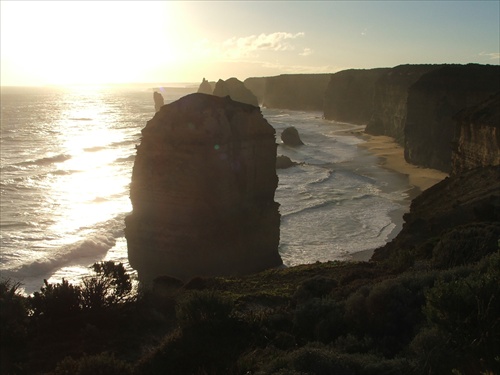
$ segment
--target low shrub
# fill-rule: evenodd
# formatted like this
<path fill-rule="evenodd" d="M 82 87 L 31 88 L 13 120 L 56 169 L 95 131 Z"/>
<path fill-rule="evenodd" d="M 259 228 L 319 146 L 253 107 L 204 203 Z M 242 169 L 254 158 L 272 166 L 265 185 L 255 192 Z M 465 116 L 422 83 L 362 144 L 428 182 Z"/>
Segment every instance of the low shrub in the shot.
<path fill-rule="evenodd" d="M 319 341 L 326 343 L 333 341 L 339 335 L 344 331 L 344 314 L 343 305 L 332 299 L 325 299 L 315 298 L 305 303 L 297 306 L 294 317 L 294 331 L 301 339 Z"/>
<path fill-rule="evenodd" d="M 334 287 L 335 288 L 337 286 L 338 282 L 334 279 L 318 275 L 306 280 L 300 284 L 295 293 L 293 297 L 300 303 L 309 299 L 314 298 L 320 298 L 328 296 Z"/>
<path fill-rule="evenodd" d="M 70 357 L 66 358 L 57 364 L 56 368 L 49 375 L 133 375 L 133 370 L 132 366 L 123 361 L 116 358 L 111 354 L 105 352 L 95 355 L 86 355 L 77 360 Z"/>
<path fill-rule="evenodd" d="M 82 295 L 82 303 L 84 308 L 94 310 L 112 306 L 131 299 L 132 284 L 130 279 L 130 275 L 126 272 L 125 268 L 122 263 L 115 263 L 110 261 L 95 263 L 92 267 L 93 275 L 83 278 Z"/>
<path fill-rule="evenodd" d="M 15 373 L 19 370 L 20 364 L 24 360 L 25 349 L 27 342 L 27 338 L 28 316 L 26 306 L 26 300 L 20 291 L 21 284 L 8 279 L 0 280 L 0 372 L 3 374 Z"/>
<path fill-rule="evenodd" d="M 471 370 L 500 372 L 500 363 L 496 359 L 500 345 L 500 251 L 487 257 L 476 267 L 476 271 L 465 277 L 457 277 L 449 279 L 442 278 L 426 294 L 425 314 L 430 325 L 448 338 L 448 345 L 457 352 L 461 363 L 457 363 L 457 369 L 461 368 L 468 374 Z"/>
<path fill-rule="evenodd" d="M 179 302 L 176 308 L 176 314 L 180 327 L 184 328 L 206 322 L 217 324 L 226 321 L 229 317 L 233 308 L 233 302 L 222 296 L 222 294 L 212 291 L 194 291 L 189 293 L 185 299 Z"/>
<path fill-rule="evenodd" d="M 500 237 L 500 224 L 472 224 L 455 228 L 442 235 L 433 249 L 432 261 L 434 266 L 440 268 L 449 268 L 472 263 L 477 262 L 485 256 L 498 250 L 499 246 L 497 241 Z"/>
<path fill-rule="evenodd" d="M 61 283 L 57 283 L 49 284 L 47 280 L 44 280 L 44 286 L 42 286 L 39 292 L 34 292 L 34 294 L 27 299 L 34 318 L 45 318 L 55 320 L 73 316 L 81 311 L 82 299 L 81 287 L 73 285 L 63 278 Z"/>

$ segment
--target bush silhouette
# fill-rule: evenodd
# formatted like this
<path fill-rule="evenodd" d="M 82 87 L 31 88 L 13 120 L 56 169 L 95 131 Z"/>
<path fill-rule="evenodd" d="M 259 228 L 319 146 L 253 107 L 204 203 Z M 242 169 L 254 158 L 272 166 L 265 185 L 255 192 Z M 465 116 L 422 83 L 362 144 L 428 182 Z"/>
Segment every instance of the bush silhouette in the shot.
<path fill-rule="evenodd" d="M 2 374 L 14 373 L 18 363 L 22 360 L 25 350 L 27 336 L 28 318 L 25 299 L 20 292 L 20 283 L 14 282 L 9 279 L 0 281 L 0 370 Z"/>
<path fill-rule="evenodd" d="M 44 286 L 42 286 L 39 292 L 35 292 L 28 300 L 34 317 L 38 317 L 57 320 L 58 319 L 73 316 L 81 311 L 82 296 L 80 287 L 73 285 L 63 278 L 61 283 L 57 283 L 49 284 L 47 280 L 44 280 Z"/>
<path fill-rule="evenodd" d="M 131 294 L 132 286 L 130 278 L 125 269 L 122 263 L 115 263 L 110 261 L 95 263 L 92 267 L 94 274 L 83 279 L 82 296 L 82 300 L 84 308 L 94 310 L 112 306 L 131 298 Z"/>
<path fill-rule="evenodd" d="M 220 294 L 213 291 L 193 291 L 186 299 L 180 302 L 176 309 L 176 315 L 182 329 L 184 328 L 206 322 L 217 324 L 226 321 L 229 317 L 233 307 L 232 302 Z"/>
<path fill-rule="evenodd" d="M 53 372 L 48 375 L 69 375 L 67 374 L 76 375 L 133 375 L 132 367 L 125 362 L 115 358 L 114 356 L 106 352 L 95 355 L 88 356 L 86 355 L 77 360 L 70 357 L 66 358 L 60 362 L 58 364 Z"/>

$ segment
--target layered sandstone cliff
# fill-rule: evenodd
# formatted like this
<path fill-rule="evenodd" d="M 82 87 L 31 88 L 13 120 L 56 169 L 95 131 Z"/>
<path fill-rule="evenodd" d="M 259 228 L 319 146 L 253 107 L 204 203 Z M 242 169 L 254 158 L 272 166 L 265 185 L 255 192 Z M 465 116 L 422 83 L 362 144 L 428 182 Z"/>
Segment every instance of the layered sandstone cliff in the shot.
<path fill-rule="evenodd" d="M 212 94 L 215 87 L 215 83 L 212 84 L 204 78 L 203 78 L 202 82 L 199 87 L 197 92 L 199 93 L 208 94 Z"/>
<path fill-rule="evenodd" d="M 384 72 L 380 77 L 374 86 L 373 103 L 373 112 L 364 132 L 374 135 L 385 135 L 394 138 L 396 142 L 403 146 L 404 144 L 404 131 L 406 120 L 408 91 L 411 85 L 417 81 L 422 75 L 439 67 L 438 65 L 400 65 Z"/>
<path fill-rule="evenodd" d="M 357 124 L 366 124 L 370 119 L 374 111 L 373 102 L 373 98 L 375 90 L 375 85 L 377 81 L 390 68 L 377 68 L 379 69 L 362 70 L 354 69 L 346 70 L 333 74 L 325 92 L 324 107 L 324 116 L 326 119 Z"/>
<path fill-rule="evenodd" d="M 324 96 L 331 74 L 285 74 L 280 76 L 266 77 L 265 82 L 265 90 L 262 101 L 263 106 L 269 108 L 300 110 L 308 110 L 321 111 L 323 108 Z M 263 84 L 255 80 L 246 82 L 251 88 L 252 83 L 256 88 Z"/>
<path fill-rule="evenodd" d="M 236 78 L 231 78 L 225 81 L 220 79 L 216 84 L 213 91 L 213 95 L 221 97 L 230 96 L 233 100 L 248 104 L 255 106 L 259 105 L 257 98 L 247 87 L 245 87 L 244 83 Z"/>
<path fill-rule="evenodd" d="M 262 104 L 264 99 L 266 87 L 266 77 L 251 77 L 244 80 L 244 84 L 257 98 L 259 105 Z"/>
<path fill-rule="evenodd" d="M 126 219 L 126 235 L 130 263 L 138 272 L 141 279 L 148 280 L 160 275 L 167 275 L 186 280 L 195 276 L 238 275 L 255 272 L 282 264 L 278 251 L 280 216 L 274 196 L 278 181 L 276 173 L 276 148 L 275 131 L 263 117 L 259 108 L 224 98 L 199 93 L 189 95 L 161 108 L 142 131 L 143 137 L 134 164 L 130 194 L 133 211 Z"/>
<path fill-rule="evenodd" d="M 462 111 L 455 117 L 457 122 L 456 131 L 456 136 L 452 158 L 452 174 L 458 174 L 464 171 L 482 166 L 494 165 L 500 165 L 500 91 L 483 102 L 476 106 L 470 107 Z"/>
<path fill-rule="evenodd" d="M 409 213 L 404 215 L 405 222 L 401 231 L 395 239 L 383 247 L 375 250 L 372 260 L 379 261 L 391 258 L 404 263 L 405 254 L 411 254 L 417 258 L 437 261 L 446 254 L 451 259 L 455 257 L 472 258 L 483 255 L 481 252 L 491 248 L 498 249 L 498 240 L 500 233 L 500 166 L 490 166 L 477 168 L 449 177 L 428 189 L 412 201 Z"/>
<path fill-rule="evenodd" d="M 160 92 L 155 91 L 153 94 L 153 96 L 155 107 L 155 112 L 158 112 L 164 104 L 164 99 Z"/>
<path fill-rule="evenodd" d="M 410 163 L 443 171 L 450 172 L 451 166 L 452 142 L 455 138 L 455 121 L 452 117 L 462 109 L 480 103 L 496 92 L 500 91 L 500 66 L 477 65 L 471 64 L 469 65 L 446 65 L 423 75 L 409 89 L 407 103 L 407 113 L 404 138 L 405 146 L 405 159 Z"/>

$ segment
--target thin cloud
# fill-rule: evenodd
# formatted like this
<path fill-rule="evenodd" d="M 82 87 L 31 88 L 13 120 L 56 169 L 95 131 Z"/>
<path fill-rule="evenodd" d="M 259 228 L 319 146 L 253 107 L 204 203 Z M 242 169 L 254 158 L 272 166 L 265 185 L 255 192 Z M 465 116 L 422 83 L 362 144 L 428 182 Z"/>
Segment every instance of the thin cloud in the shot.
<path fill-rule="evenodd" d="M 304 50 L 300 53 L 298 54 L 301 56 L 308 56 L 312 54 L 314 52 L 309 48 L 304 48 Z"/>
<path fill-rule="evenodd" d="M 482 52 L 478 55 L 488 57 L 493 60 L 496 60 L 500 59 L 500 53 L 497 52 L 493 53 L 488 53 Z"/>
<path fill-rule="evenodd" d="M 251 56 L 253 54 L 257 51 L 288 51 L 296 49 L 293 43 L 292 43 L 294 39 L 300 38 L 306 35 L 302 32 L 296 33 L 295 34 L 286 32 L 277 32 L 269 34 L 252 35 L 238 38 L 234 37 L 223 42 L 222 46 L 226 56 L 234 58 Z"/>

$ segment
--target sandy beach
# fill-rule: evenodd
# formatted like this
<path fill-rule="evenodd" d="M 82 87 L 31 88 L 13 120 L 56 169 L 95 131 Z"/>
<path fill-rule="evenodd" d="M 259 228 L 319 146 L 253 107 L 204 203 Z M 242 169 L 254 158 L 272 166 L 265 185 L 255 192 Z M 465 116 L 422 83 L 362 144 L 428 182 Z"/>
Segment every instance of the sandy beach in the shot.
<path fill-rule="evenodd" d="M 393 138 L 386 136 L 372 136 L 362 132 L 362 138 L 367 141 L 362 143 L 359 146 L 364 148 L 381 158 L 380 165 L 386 168 L 408 176 L 409 184 L 419 189 L 420 192 L 425 190 L 446 178 L 448 174 L 434 169 L 424 168 L 407 163 L 404 158 L 404 151 L 403 147 L 396 143 Z"/>
<path fill-rule="evenodd" d="M 383 167 L 408 176 L 409 184 L 414 187 L 410 199 L 414 198 L 423 191 L 427 189 L 446 178 L 448 174 L 434 169 L 424 168 L 407 163 L 404 158 L 404 151 L 403 147 L 396 143 L 393 138 L 386 136 L 375 136 L 367 134 L 360 130 L 358 135 L 365 141 L 358 146 L 364 148 L 379 157 L 379 164 Z M 356 261 L 369 261 L 373 253 L 373 250 L 365 250 L 359 252 L 350 254 L 349 260 Z M 403 224 L 402 213 L 398 212 L 394 212 L 393 219 L 396 224 L 395 230 L 388 240 L 391 240 L 400 230 Z"/>

